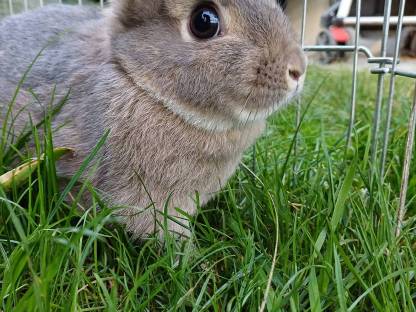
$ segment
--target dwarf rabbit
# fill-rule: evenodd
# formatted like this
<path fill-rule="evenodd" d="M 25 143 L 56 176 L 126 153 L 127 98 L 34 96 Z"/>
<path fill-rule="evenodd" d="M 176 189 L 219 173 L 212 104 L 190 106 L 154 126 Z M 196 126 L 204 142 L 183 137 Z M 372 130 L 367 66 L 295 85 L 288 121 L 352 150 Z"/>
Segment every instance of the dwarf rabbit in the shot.
<path fill-rule="evenodd" d="M 164 209 L 173 217 L 179 217 L 178 207 L 192 216 L 195 211 L 195 195 L 197 191 L 202 205 L 215 195 L 235 171 L 243 153 L 261 134 L 265 127 L 265 119 L 284 105 L 302 89 L 306 64 L 305 58 L 286 16 L 275 0 L 115 0 L 111 7 L 103 11 L 92 8 L 60 5 L 48 6 L 33 12 L 7 18 L 0 22 L 0 81 L 6 81 L 0 91 L 0 103 L 8 103 L 16 86 L 29 65 L 34 62 L 24 82 L 14 110 L 16 117 L 15 127 L 22 127 L 30 115 L 35 121 L 40 118 L 53 92 L 56 99 L 69 95 L 66 103 L 53 120 L 55 146 L 71 146 L 77 153 L 59 165 L 59 174 L 71 177 L 105 132 L 110 133 L 101 152 L 99 166 L 89 178 L 113 206 L 123 207 L 119 213 L 129 232 L 136 236 L 147 235 L 159 231 Z M 169 231 L 187 235 L 187 230 L 176 222 L 168 221 Z M 38 96 L 36 101 L 30 96 L 32 92 Z"/>

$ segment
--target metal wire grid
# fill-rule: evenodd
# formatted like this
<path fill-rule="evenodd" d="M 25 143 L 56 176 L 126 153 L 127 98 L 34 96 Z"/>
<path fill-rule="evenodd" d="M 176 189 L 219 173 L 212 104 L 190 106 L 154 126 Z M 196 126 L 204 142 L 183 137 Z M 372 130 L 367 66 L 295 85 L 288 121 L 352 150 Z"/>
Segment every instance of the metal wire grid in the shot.
<path fill-rule="evenodd" d="M 372 143 L 371 150 L 372 164 L 376 164 L 380 157 L 380 163 L 379 174 L 383 178 L 385 174 L 385 170 L 390 139 L 390 134 L 392 114 L 395 93 L 396 77 L 401 76 L 416 79 L 416 72 L 410 72 L 402 70 L 398 67 L 400 52 L 400 43 L 403 25 L 406 0 L 400 0 L 398 21 L 392 17 L 392 8 L 393 0 L 385 0 L 383 30 L 382 43 L 380 57 L 375 57 L 368 48 L 360 44 L 360 27 L 362 0 L 356 0 L 355 36 L 353 45 L 341 46 L 329 46 L 305 45 L 305 30 L 307 22 L 307 18 L 308 0 L 304 0 L 303 5 L 301 29 L 301 41 L 302 47 L 305 52 L 336 52 L 336 51 L 353 53 L 352 80 L 351 98 L 350 105 L 350 117 L 347 135 L 347 145 L 350 147 L 356 118 L 358 65 L 359 54 L 362 53 L 367 59 L 369 64 L 379 65 L 370 71 L 378 77 L 377 89 L 372 136 Z M 409 176 L 415 138 L 416 118 L 416 84 L 415 86 L 415 96 L 409 120 L 407 144 L 406 146 L 399 205 L 397 212 L 397 229 L 396 234 L 399 235 L 404 218 L 408 188 Z M 387 44 L 392 24 L 396 24 L 397 21 L 397 28 L 395 36 L 395 47 L 393 57 L 387 57 Z M 384 128 L 383 143 L 381 152 L 379 152 L 379 137 L 381 129 L 381 114 L 384 101 L 387 106 L 387 114 Z M 389 92 L 386 102 L 383 95 L 386 84 L 386 75 L 390 75 Z M 296 125 L 300 126 L 301 102 L 302 101 L 298 100 L 296 119 Z M 15 12 L 13 4 L 13 0 L 8 0 L 9 12 L 12 16 Z M 24 11 L 29 10 L 29 0 L 23 0 L 23 7 Z M 45 5 L 44 0 L 38 0 L 40 8 Z M 104 0 L 100 0 L 99 4 L 103 9 L 104 5 Z M 376 166 L 374 165 L 372 174 L 375 175 L 377 170 Z M 83 0 L 75 0 L 79 5 L 83 5 Z M 59 4 L 64 0 L 57 0 Z"/>
<path fill-rule="evenodd" d="M 24 12 L 29 11 L 31 6 L 41 7 L 45 6 L 47 4 L 51 3 L 51 1 L 46 0 L 48 2 L 46 3 L 45 4 L 45 0 L 34 0 L 35 1 L 27 0 L 23 0 L 23 4 L 22 2 Z M 17 2 L 13 0 L 8 0 L 8 10 L 10 15 L 13 15 L 20 11 L 18 7 L 14 2 Z M 64 3 L 71 3 L 75 4 L 82 5 L 84 4 L 84 0 L 74 0 L 70 1 L 60 0 L 53 0 L 52 2 L 61 4 Z M 98 5 L 102 8 L 104 8 L 105 4 L 105 0 L 99 0 Z"/>
<path fill-rule="evenodd" d="M 347 136 L 347 146 L 350 146 L 354 129 L 356 113 L 356 105 L 358 62 L 359 53 L 363 53 L 367 58 L 369 64 L 374 64 L 379 65 L 370 72 L 378 76 L 377 90 L 372 135 L 372 144 L 371 148 L 373 169 L 373 177 L 376 172 L 376 166 L 379 156 L 378 148 L 381 123 L 381 115 L 384 99 L 383 92 L 386 85 L 386 75 L 390 75 L 390 79 L 388 96 L 386 104 L 387 110 L 386 122 L 384 126 L 383 144 L 381 153 L 379 173 L 381 178 L 384 178 L 387 159 L 387 154 L 389 146 L 392 114 L 395 93 L 396 77 L 401 76 L 416 79 L 416 72 L 410 72 L 402 70 L 398 67 L 400 54 L 400 44 L 403 27 L 406 0 L 400 0 L 399 7 L 399 13 L 395 38 L 395 47 L 393 57 L 387 57 L 387 44 L 392 21 L 392 0 L 385 0 L 382 44 L 380 57 L 374 57 L 371 51 L 364 46 L 361 46 L 359 41 L 360 35 L 360 27 L 362 0 L 356 0 L 356 15 L 354 44 L 350 46 L 305 46 L 305 40 L 306 14 L 308 6 L 308 0 L 303 0 L 303 8 L 301 38 L 302 46 L 305 52 L 313 52 L 336 51 L 351 52 L 354 54 L 352 76 L 352 84 L 350 108 L 350 121 Z M 397 209 L 397 220 L 396 235 L 399 237 L 405 214 L 406 202 L 410 172 L 410 166 L 412 158 L 415 138 L 416 120 L 416 84 L 415 87 L 415 95 L 409 120 L 407 141 L 403 169 L 399 205 Z"/>

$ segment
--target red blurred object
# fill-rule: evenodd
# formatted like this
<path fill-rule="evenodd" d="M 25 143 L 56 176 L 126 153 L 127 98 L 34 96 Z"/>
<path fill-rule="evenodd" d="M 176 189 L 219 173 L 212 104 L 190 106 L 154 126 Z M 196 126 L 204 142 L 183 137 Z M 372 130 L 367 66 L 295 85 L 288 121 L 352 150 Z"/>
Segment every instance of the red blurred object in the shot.
<path fill-rule="evenodd" d="M 350 35 L 346 28 L 335 26 L 333 26 L 333 25 L 329 27 L 330 32 L 334 40 L 339 44 L 347 44 L 350 40 Z"/>

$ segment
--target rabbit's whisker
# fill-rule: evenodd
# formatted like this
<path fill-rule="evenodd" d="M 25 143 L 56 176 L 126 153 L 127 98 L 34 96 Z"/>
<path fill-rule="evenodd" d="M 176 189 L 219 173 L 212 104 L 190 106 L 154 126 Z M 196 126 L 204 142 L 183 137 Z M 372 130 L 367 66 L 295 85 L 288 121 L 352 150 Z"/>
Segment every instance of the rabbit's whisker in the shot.
<path fill-rule="evenodd" d="M 251 89 L 249 94 L 248 94 L 240 112 L 240 113 L 238 117 L 240 117 L 237 119 L 241 120 L 241 117 L 243 113 L 246 109 L 249 101 L 253 93 L 253 89 Z M 243 122 L 244 127 L 246 126 L 250 119 L 252 113 L 250 110 L 250 112 L 246 119 L 244 123 Z"/>

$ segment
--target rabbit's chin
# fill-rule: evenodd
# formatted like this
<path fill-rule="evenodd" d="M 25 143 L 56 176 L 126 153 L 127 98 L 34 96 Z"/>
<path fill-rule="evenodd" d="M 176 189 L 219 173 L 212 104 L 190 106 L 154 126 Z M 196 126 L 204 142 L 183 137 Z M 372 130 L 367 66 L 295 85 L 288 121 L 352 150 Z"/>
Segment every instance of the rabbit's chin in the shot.
<path fill-rule="evenodd" d="M 244 106 L 242 108 L 238 108 L 234 109 L 234 115 L 238 122 L 242 124 L 246 124 L 250 122 L 256 122 L 263 121 L 273 114 L 286 107 L 294 100 L 298 97 L 301 91 L 302 87 L 299 87 L 283 96 L 277 97 L 272 95 L 268 96 L 261 96 L 257 97 L 258 104 L 250 105 L 253 107 L 258 107 L 255 109 L 249 109 Z"/>

